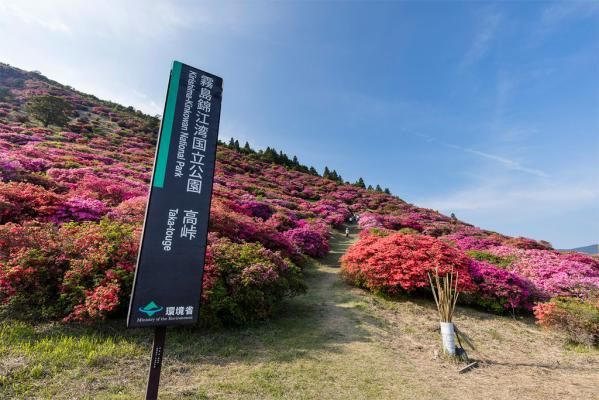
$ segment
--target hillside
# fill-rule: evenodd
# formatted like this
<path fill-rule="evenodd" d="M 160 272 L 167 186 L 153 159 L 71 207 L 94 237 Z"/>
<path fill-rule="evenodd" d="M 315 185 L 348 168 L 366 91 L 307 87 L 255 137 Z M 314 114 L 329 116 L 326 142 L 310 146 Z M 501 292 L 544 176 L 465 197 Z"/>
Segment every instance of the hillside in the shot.
<path fill-rule="evenodd" d="M 171 398 L 318 398 L 322 392 L 326 398 L 450 398 L 462 393 L 446 384 L 455 378 L 453 362 L 436 358 L 435 308 L 426 290 L 429 270 L 450 266 L 461 272 L 465 291 L 457 320 L 482 343 L 476 357 L 487 365 L 475 378 L 458 381 L 470 398 L 496 397 L 559 398 L 570 391 L 585 399 L 595 394 L 599 359 L 591 346 L 599 344 L 599 303 L 594 296 L 599 288 L 599 260 L 580 253 L 554 251 L 548 242 L 506 236 L 407 202 L 392 194 L 345 183 L 334 169 L 321 174 L 297 160 L 273 149 L 255 150 L 234 142 L 219 144 L 201 308 L 202 329 L 173 329 L 173 357 L 167 360 L 167 395 Z M 146 356 L 148 332 L 123 330 L 123 317 L 129 296 L 148 191 L 159 121 L 138 111 L 79 92 L 37 74 L 0 64 L 0 317 L 0 349 L 6 356 L 0 363 L 0 398 L 5 391 L 7 398 L 132 398 L 143 389 L 144 371 L 137 368 Z M 64 120 L 49 124 L 33 107 L 50 95 L 64 100 Z M 540 324 L 563 330 L 551 335 L 533 323 L 533 310 Z M 346 227 L 352 231 L 348 239 L 341 234 Z M 329 383 L 321 390 L 320 378 Z"/>
<path fill-rule="evenodd" d="M 130 277 L 134 262 L 139 230 L 142 222 L 154 153 L 158 121 L 137 111 L 84 94 L 39 75 L 3 65 L 0 70 L 0 85 L 3 89 L 0 105 L 0 157 L 2 180 L 0 186 L 0 226 L 14 237 L 16 229 L 24 240 L 11 242 L 5 252 L 17 252 L 37 247 L 40 243 L 23 243 L 33 235 L 41 235 L 48 244 L 64 234 L 79 236 L 83 242 L 112 230 L 120 234 L 118 261 L 90 267 L 83 274 L 79 265 L 89 263 L 89 254 L 72 253 L 68 262 L 66 275 L 77 275 L 75 282 L 56 282 L 63 296 L 51 300 L 68 300 L 67 308 L 69 318 L 82 319 L 92 316 L 102 316 L 114 310 L 121 310 L 130 289 Z M 262 246 L 299 262 L 301 256 L 320 256 L 327 252 L 326 226 L 342 224 L 352 213 L 363 215 L 362 222 L 377 220 L 387 228 L 412 228 L 429 235 L 440 236 L 475 228 L 456 219 L 406 203 L 397 197 L 324 178 L 312 173 L 298 163 L 297 168 L 260 161 L 268 153 L 242 149 L 235 151 L 223 145 L 219 147 L 210 232 L 234 242 L 258 242 Z M 65 127 L 45 127 L 28 113 L 27 102 L 39 95 L 60 96 L 71 105 Z M 25 272 L 5 270 L 3 297 L 10 297 L 9 293 L 25 292 L 38 282 L 28 282 L 17 275 Z M 56 315 L 52 302 L 47 299 L 40 307 L 52 316 Z M 478 234 L 494 236 L 494 240 L 508 241 L 513 239 L 490 232 L 475 230 Z M 100 306 L 94 296 L 102 297 L 119 296 L 119 301 L 111 300 Z M 116 257 L 99 246 L 97 257 Z M 68 253 L 64 245 L 58 245 L 56 252 Z M 57 254 L 46 254 L 46 259 L 56 259 Z M 42 277 L 61 281 L 62 277 Z M 76 222 L 80 225 L 70 225 L 65 222 Z M 52 246 L 48 245 L 43 251 L 48 252 Z"/>

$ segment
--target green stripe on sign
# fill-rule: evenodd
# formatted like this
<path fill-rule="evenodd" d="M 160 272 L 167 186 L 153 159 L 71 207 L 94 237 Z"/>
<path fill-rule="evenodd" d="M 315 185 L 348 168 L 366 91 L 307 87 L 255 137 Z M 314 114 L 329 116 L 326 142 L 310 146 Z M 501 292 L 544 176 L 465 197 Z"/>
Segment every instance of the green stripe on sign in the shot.
<path fill-rule="evenodd" d="M 169 148 L 173 125 L 180 77 L 182 65 L 180 62 L 174 61 L 168 90 L 164 116 L 163 117 L 162 129 L 160 134 L 158 152 L 154 173 L 153 186 L 156 187 L 163 188 L 166 171 Z"/>

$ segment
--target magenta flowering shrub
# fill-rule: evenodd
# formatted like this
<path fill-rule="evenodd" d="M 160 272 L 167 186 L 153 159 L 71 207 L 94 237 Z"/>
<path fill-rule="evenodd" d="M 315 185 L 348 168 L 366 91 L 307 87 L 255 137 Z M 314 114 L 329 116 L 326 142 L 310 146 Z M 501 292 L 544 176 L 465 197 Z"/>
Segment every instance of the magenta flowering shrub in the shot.
<path fill-rule="evenodd" d="M 314 257 L 323 257 L 329 250 L 329 229 L 327 225 L 320 222 L 313 222 L 303 220 L 299 221 L 299 227 L 284 232 L 284 236 L 295 246 L 298 248 L 301 253 Z"/>
<path fill-rule="evenodd" d="M 514 273 L 502 269 L 483 261 L 471 260 L 469 270 L 473 282 L 477 287 L 476 293 L 472 296 L 475 303 L 485 308 L 495 312 L 501 312 L 507 310 L 514 311 L 518 309 L 531 310 L 533 305 L 537 298 L 534 294 L 535 290 L 532 284 Z"/>
<path fill-rule="evenodd" d="M 326 223 L 336 226 L 336 225 L 340 225 L 346 221 L 350 217 L 351 213 L 347 206 L 342 203 L 338 201 L 330 200 L 324 199 L 326 200 L 320 200 L 313 205 L 309 206 L 309 210 L 313 212 L 317 215 L 322 217 Z"/>
<path fill-rule="evenodd" d="M 510 271 L 530 280 L 541 293 L 547 297 L 562 296 L 581 296 L 590 291 L 599 289 L 599 262 L 587 256 L 582 255 L 572 256 L 568 254 L 562 254 L 556 251 L 551 251 L 535 249 L 526 250 L 504 246 L 499 246 L 488 250 L 493 254 L 499 256 L 512 256 L 516 258 L 510 266 Z"/>
<path fill-rule="evenodd" d="M 59 205 L 49 219 L 55 222 L 80 221 L 97 221 L 101 219 L 101 217 L 107 213 L 108 209 L 106 205 L 102 201 L 83 197 L 73 197 L 68 199 L 63 203 Z"/>
<path fill-rule="evenodd" d="M 486 235 L 481 230 L 475 229 L 464 229 L 442 237 L 443 240 L 455 243 L 456 246 L 463 250 L 485 250 L 491 247 L 497 246 L 501 244 L 499 240 L 492 236 Z"/>
<path fill-rule="evenodd" d="M 269 219 L 273 213 L 271 207 L 267 204 L 251 199 L 252 196 L 246 196 L 246 199 L 243 199 L 237 202 L 231 202 L 230 205 L 231 209 L 235 211 L 251 217 L 255 217 L 260 219 L 264 221 Z"/>

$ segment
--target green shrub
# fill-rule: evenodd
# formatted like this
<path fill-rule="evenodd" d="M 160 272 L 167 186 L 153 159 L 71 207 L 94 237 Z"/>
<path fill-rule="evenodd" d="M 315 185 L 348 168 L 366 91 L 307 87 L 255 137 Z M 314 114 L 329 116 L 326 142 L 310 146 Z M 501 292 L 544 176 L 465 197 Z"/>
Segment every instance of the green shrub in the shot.
<path fill-rule="evenodd" d="M 207 257 L 203 287 L 203 301 L 201 309 L 203 323 L 210 325 L 226 324 L 238 325 L 262 319 L 270 316 L 274 308 L 284 297 L 297 295 L 306 291 L 306 287 L 300 269 L 289 260 L 281 256 L 280 252 L 267 249 L 258 243 L 235 243 L 225 238 L 216 238 L 212 235 Z"/>
<path fill-rule="evenodd" d="M 504 257 L 495 255 L 488 252 L 477 250 L 469 250 L 465 252 L 469 257 L 478 261 L 484 261 L 497 266 L 503 269 L 509 267 L 514 260 L 514 256 L 508 256 Z"/>

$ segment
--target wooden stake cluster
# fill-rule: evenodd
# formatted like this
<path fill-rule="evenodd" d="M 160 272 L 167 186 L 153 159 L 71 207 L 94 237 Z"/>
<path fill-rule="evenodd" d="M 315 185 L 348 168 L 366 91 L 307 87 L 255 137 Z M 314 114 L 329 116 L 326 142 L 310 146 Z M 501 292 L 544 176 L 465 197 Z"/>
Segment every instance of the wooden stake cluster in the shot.
<path fill-rule="evenodd" d="M 459 293 L 457 289 L 459 274 L 452 269 L 450 273 L 446 274 L 442 277 L 439 276 L 438 268 L 436 268 L 434 276 L 428 273 L 430 284 L 440 317 L 440 322 L 452 322 L 452 318 L 455 308 Z"/>

